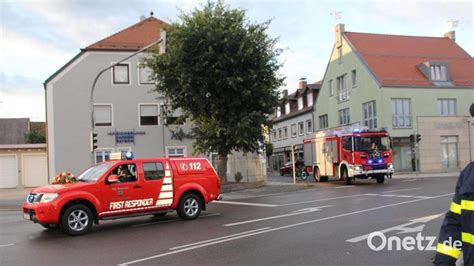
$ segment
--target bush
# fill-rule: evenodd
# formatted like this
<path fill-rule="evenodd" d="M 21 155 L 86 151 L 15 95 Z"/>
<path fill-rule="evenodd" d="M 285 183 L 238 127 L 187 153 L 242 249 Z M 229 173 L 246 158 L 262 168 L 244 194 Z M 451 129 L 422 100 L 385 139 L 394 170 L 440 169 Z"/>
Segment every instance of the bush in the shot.
<path fill-rule="evenodd" d="M 234 177 L 236 182 L 236 183 L 240 183 L 242 181 L 243 177 L 241 173 L 239 172 L 237 172 Z"/>

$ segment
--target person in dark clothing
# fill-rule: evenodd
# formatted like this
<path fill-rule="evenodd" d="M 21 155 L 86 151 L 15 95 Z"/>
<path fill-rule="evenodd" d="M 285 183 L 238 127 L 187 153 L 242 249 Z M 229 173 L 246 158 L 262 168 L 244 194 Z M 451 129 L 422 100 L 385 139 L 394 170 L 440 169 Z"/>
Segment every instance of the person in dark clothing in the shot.
<path fill-rule="evenodd" d="M 457 183 L 454 196 L 449 211 L 446 215 L 441 228 L 438 240 L 434 265 L 455 265 L 462 252 L 464 263 L 465 266 L 474 266 L 474 162 L 470 162 L 461 173 Z M 474 116 L 474 102 L 470 108 L 471 116 Z"/>

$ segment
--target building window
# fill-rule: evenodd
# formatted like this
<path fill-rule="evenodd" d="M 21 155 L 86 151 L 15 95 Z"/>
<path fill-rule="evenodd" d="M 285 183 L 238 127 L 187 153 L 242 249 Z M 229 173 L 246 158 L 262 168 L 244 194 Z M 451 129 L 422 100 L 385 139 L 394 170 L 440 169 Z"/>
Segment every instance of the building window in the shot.
<path fill-rule="evenodd" d="M 455 116 L 456 114 L 456 99 L 438 99 L 438 112 L 440 116 Z"/>
<path fill-rule="evenodd" d="M 352 70 L 352 76 L 351 74 L 352 82 L 352 88 L 356 88 L 357 84 L 357 75 L 356 70 Z"/>
<path fill-rule="evenodd" d="M 166 125 L 183 125 L 185 124 L 185 120 L 181 117 L 177 117 L 169 116 L 170 117 L 166 117 Z"/>
<path fill-rule="evenodd" d="M 303 104 L 303 98 L 304 97 L 300 96 L 297 101 L 298 106 L 298 110 L 299 110 L 303 109 L 304 105 Z"/>
<path fill-rule="evenodd" d="M 148 67 L 139 67 L 139 80 L 140 84 L 154 84 L 154 82 L 152 78 L 152 70 Z"/>
<path fill-rule="evenodd" d="M 182 146 L 177 146 L 179 147 L 166 147 L 166 156 L 169 157 L 182 157 L 186 156 L 186 147 Z"/>
<path fill-rule="evenodd" d="M 291 135 L 294 139 L 297 135 L 297 129 L 296 124 L 292 124 L 291 127 Z"/>
<path fill-rule="evenodd" d="M 377 128 L 376 109 L 376 106 L 375 101 L 371 101 L 363 104 L 363 115 L 364 119 L 363 120 L 364 126 L 369 127 L 367 128 L 371 129 Z"/>
<path fill-rule="evenodd" d="M 288 127 L 284 127 L 283 130 L 283 136 L 285 139 L 288 138 Z"/>
<path fill-rule="evenodd" d="M 118 64 L 113 67 L 113 83 L 116 84 L 130 84 L 130 81 L 129 76 L 130 78 L 129 71 L 129 64 Z"/>
<path fill-rule="evenodd" d="M 285 104 L 285 114 L 289 114 L 290 112 L 290 103 L 289 102 Z"/>
<path fill-rule="evenodd" d="M 329 80 L 329 85 L 328 83 L 329 87 L 329 95 L 330 97 L 334 95 L 333 86 L 332 87 L 333 80 Z"/>
<path fill-rule="evenodd" d="M 278 129 L 278 139 L 282 139 L 282 129 L 280 129 L 282 128 Z"/>
<path fill-rule="evenodd" d="M 327 114 L 319 116 L 319 128 L 322 129 L 328 128 L 328 115 Z"/>
<path fill-rule="evenodd" d="M 337 84 L 338 100 L 339 102 L 344 101 L 349 99 L 349 92 L 347 86 L 347 74 L 345 74 L 337 78 Z"/>
<path fill-rule="evenodd" d="M 339 110 L 339 124 L 342 125 L 350 124 L 350 121 L 349 108 L 344 108 L 346 109 Z"/>
<path fill-rule="evenodd" d="M 312 133 L 313 131 L 312 124 L 312 120 L 307 120 L 306 123 L 306 130 L 307 134 Z"/>
<path fill-rule="evenodd" d="M 93 106 L 94 110 L 94 122 L 95 126 L 112 126 L 112 105 L 110 104 L 97 104 Z"/>
<path fill-rule="evenodd" d="M 277 109 L 276 116 L 279 117 L 281 116 L 281 111 L 280 107 L 277 107 Z"/>
<path fill-rule="evenodd" d="M 395 128 L 408 128 L 412 127 L 411 103 L 410 99 L 393 99 L 391 100 L 392 110 L 392 126 Z"/>
<path fill-rule="evenodd" d="M 159 111 L 158 104 L 139 104 L 140 116 L 140 126 L 143 126 L 158 125 L 158 119 Z"/>
<path fill-rule="evenodd" d="M 447 66 L 443 65 L 431 65 L 430 68 L 431 80 L 436 81 L 447 81 Z"/>
<path fill-rule="evenodd" d="M 298 125 L 298 134 L 301 135 L 299 136 L 304 135 L 304 122 L 299 122 Z"/>
<path fill-rule="evenodd" d="M 273 141 L 276 141 L 277 139 L 277 131 L 275 130 L 273 130 Z"/>
<path fill-rule="evenodd" d="M 307 106 L 312 106 L 314 101 L 313 100 L 313 93 L 311 92 L 312 93 L 308 93 L 307 96 Z"/>
<path fill-rule="evenodd" d="M 112 149 L 98 149 L 94 151 L 95 155 L 95 163 L 99 163 L 101 162 L 110 160 L 110 154 L 112 151 Z"/>
<path fill-rule="evenodd" d="M 456 170 L 459 168 L 458 165 L 458 153 L 457 149 L 458 137 L 456 136 L 441 136 L 441 154 L 442 168 L 445 170 Z"/>

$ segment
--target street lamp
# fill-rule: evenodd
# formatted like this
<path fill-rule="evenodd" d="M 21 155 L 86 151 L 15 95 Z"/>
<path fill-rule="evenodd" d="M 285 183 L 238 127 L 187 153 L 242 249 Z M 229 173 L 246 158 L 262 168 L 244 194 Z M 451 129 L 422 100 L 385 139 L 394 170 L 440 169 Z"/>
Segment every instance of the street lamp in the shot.
<path fill-rule="evenodd" d="M 90 95 L 90 106 L 91 126 L 90 130 L 91 144 L 91 156 L 92 164 L 94 164 L 94 143 L 92 145 L 95 126 L 94 115 L 94 95 L 95 87 L 99 78 L 103 73 L 119 64 L 152 47 L 160 43 L 160 54 L 165 52 L 166 42 L 166 31 L 160 28 L 160 36 L 161 38 L 140 49 L 132 54 L 109 66 L 101 70 L 96 76 L 92 84 Z"/>

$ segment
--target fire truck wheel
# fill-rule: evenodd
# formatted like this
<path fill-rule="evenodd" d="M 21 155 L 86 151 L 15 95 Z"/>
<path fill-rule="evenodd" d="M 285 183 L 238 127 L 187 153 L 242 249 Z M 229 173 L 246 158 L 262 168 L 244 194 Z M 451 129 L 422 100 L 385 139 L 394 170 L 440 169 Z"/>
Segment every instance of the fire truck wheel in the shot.
<path fill-rule="evenodd" d="M 66 233 L 73 236 L 82 235 L 88 233 L 92 226 L 93 222 L 93 216 L 91 210 L 87 206 L 80 204 L 74 204 L 67 208 L 62 216 L 61 221 L 61 226 Z"/>
<path fill-rule="evenodd" d="M 381 184 L 384 183 L 385 179 L 384 175 L 380 175 L 376 177 L 376 179 L 377 183 Z"/>
<path fill-rule="evenodd" d="M 181 198 L 177 211 L 178 215 L 184 220 L 191 220 L 196 218 L 200 215 L 202 208 L 202 204 L 200 199 L 196 194 L 190 193 L 192 194 L 188 194 Z"/>
<path fill-rule="evenodd" d="M 313 171 L 313 176 L 315 180 L 315 182 L 321 182 L 321 178 L 319 168 L 315 167 Z"/>
<path fill-rule="evenodd" d="M 347 169 L 344 167 L 342 167 L 341 172 L 341 179 L 344 180 L 346 185 L 351 185 L 352 183 L 352 177 L 351 179 L 348 175 Z"/>

